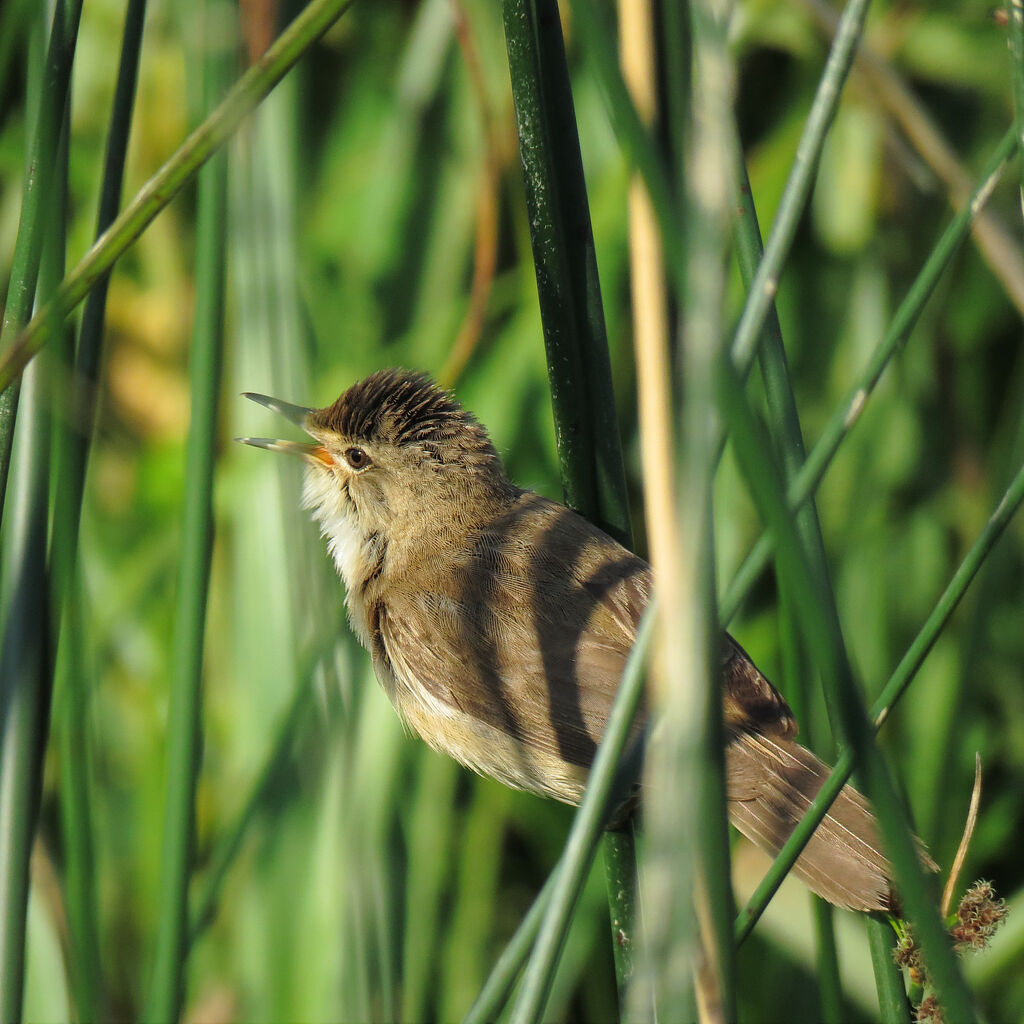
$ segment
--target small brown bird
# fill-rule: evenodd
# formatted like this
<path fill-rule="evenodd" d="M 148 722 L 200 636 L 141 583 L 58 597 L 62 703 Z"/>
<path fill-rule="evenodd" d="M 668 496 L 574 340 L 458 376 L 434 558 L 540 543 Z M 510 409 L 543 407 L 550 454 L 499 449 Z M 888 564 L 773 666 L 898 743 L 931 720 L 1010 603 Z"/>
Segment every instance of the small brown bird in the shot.
<path fill-rule="evenodd" d="M 299 455 L 308 463 L 303 500 L 319 524 L 343 580 L 351 626 L 372 657 L 376 675 L 399 714 L 428 744 L 472 769 L 509 785 L 574 804 L 579 800 L 653 581 L 650 566 L 570 509 L 511 483 L 485 430 L 453 397 L 421 374 L 385 369 L 355 384 L 330 407 L 310 410 L 252 393 L 248 397 L 301 425 L 315 443 L 241 437 L 243 443 Z M 771 854 L 780 849 L 829 773 L 828 767 L 794 740 L 798 728 L 786 702 L 728 633 L 724 635 L 722 659 L 730 819 L 742 833 Z M 794 872 L 814 891 L 836 905 L 863 911 L 889 909 L 894 901 L 889 864 L 879 848 L 877 824 L 864 797 L 847 785 L 797 861 Z"/>

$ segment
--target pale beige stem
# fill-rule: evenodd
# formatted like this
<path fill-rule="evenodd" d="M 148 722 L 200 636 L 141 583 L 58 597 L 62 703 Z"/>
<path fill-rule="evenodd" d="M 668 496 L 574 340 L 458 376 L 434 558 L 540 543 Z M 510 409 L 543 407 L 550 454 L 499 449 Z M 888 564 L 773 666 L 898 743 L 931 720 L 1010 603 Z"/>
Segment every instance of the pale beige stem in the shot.
<path fill-rule="evenodd" d="M 944 889 L 940 912 L 944 918 L 949 915 L 958 879 L 962 869 L 977 822 L 980 804 L 982 781 L 982 765 L 980 755 L 976 751 L 975 764 L 975 776 L 965 828 Z"/>
<path fill-rule="evenodd" d="M 681 691 L 693 684 L 685 672 L 694 638 L 687 636 L 691 617 L 680 614 L 685 601 L 685 553 L 676 506 L 676 482 L 667 291 L 661 244 L 653 208 L 639 174 L 633 176 L 628 193 L 630 272 L 634 344 L 638 384 L 638 410 L 641 440 L 646 522 L 650 558 L 658 583 L 660 620 L 652 660 L 651 682 L 652 704 L 694 706 Z M 654 119 L 656 100 L 653 12 L 650 0 L 619 0 L 620 60 L 625 81 L 640 116 L 649 125 Z M 694 883 L 698 940 L 692 965 L 695 997 L 701 1024 L 718 1024 L 722 1019 L 722 1002 L 711 930 L 699 868 Z"/>
<path fill-rule="evenodd" d="M 682 553 L 674 497 L 676 493 L 665 272 L 657 224 L 647 192 L 639 175 L 634 173 L 628 192 L 630 272 L 634 345 L 637 370 L 638 404 L 646 521 L 650 559 L 659 581 L 661 623 L 678 621 L 682 573 L 667 570 L 681 565 Z M 649 124 L 654 118 L 655 96 L 652 13 L 648 0 L 619 0 L 620 54 L 623 76 L 640 116 Z M 665 680 L 674 657 L 678 654 L 678 630 L 659 628 L 651 677 L 655 701 L 663 700 Z"/>

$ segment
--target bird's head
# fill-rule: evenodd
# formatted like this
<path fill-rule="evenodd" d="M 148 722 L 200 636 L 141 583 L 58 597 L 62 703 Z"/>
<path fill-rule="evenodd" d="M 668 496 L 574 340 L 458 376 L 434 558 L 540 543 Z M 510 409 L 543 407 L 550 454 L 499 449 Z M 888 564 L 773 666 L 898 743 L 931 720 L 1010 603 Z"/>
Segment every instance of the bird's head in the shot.
<path fill-rule="evenodd" d="M 263 395 L 247 394 L 250 399 L 285 416 L 313 438 L 313 443 L 247 437 L 237 439 L 244 443 L 296 455 L 307 462 L 303 501 L 319 523 L 350 591 L 375 562 L 382 544 L 394 557 L 424 556 L 435 541 L 474 528 L 494 516 L 517 491 L 506 478 L 501 461 L 483 426 L 450 395 L 424 374 L 394 369 L 379 371 L 354 384 L 331 405 L 318 409 L 296 406 Z"/>

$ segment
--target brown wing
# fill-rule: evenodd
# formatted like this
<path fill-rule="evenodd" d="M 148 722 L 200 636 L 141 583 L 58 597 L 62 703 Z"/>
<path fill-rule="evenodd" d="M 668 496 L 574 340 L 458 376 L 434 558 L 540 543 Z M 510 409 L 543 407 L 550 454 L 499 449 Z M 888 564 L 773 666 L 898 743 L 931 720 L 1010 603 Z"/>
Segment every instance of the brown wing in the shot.
<path fill-rule="evenodd" d="M 728 635 L 723 662 L 727 733 L 726 760 L 730 820 L 745 836 L 772 855 L 779 852 L 829 775 L 831 769 L 811 752 L 793 741 L 798 728 L 787 703 Z M 881 848 L 878 825 L 867 800 L 848 784 L 843 788 L 795 864 L 794 872 L 811 890 L 836 905 L 862 911 L 895 909 L 896 897 L 892 889 L 890 865 Z M 922 865 L 929 870 L 938 869 L 918 840 Z"/>
<path fill-rule="evenodd" d="M 744 731 L 756 731 L 786 739 L 793 739 L 797 733 L 797 724 L 788 705 L 782 696 L 757 668 L 744 650 L 729 634 L 724 634 L 722 662 L 723 680 L 723 712 L 726 729 L 731 732 Z"/>
<path fill-rule="evenodd" d="M 733 736 L 726 749 L 730 817 L 734 825 L 757 845 L 773 855 L 779 851 L 826 780 L 831 770 L 808 750 L 791 741 L 745 732 Z M 844 787 L 795 864 L 794 872 L 810 889 L 836 905 L 862 911 L 889 909 L 892 905 L 891 868 L 880 846 L 877 824 L 866 800 L 849 786 Z"/>
<path fill-rule="evenodd" d="M 606 721 L 638 621 L 650 592 L 650 567 L 573 512 L 531 493 L 525 493 L 511 512 L 493 523 L 444 573 L 431 572 L 432 588 L 416 578 L 397 588 L 380 620 L 380 634 L 396 678 L 395 704 L 408 713 L 411 701 L 432 700 L 456 717 L 463 716 L 513 737 L 516 743 L 574 766 L 589 766 Z M 473 766 L 488 772 L 490 766 L 478 763 Z M 420 732 L 431 726 L 413 722 Z"/>

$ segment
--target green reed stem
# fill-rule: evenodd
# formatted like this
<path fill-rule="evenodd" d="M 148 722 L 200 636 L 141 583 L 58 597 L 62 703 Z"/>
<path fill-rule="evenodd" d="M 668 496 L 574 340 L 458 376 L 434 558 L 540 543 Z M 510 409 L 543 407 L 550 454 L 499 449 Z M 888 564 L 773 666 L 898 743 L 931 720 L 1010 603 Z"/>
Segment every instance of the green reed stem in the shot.
<path fill-rule="evenodd" d="M 0 1022 L 16 1022 L 21 1020 L 30 857 L 36 831 L 50 703 L 48 680 L 48 580 L 46 570 L 46 510 L 48 497 L 49 403 L 41 366 L 25 379 L 22 424 L 18 431 L 15 466 L 10 485 L 12 507 L 4 545 L 3 608 L 5 615 L 0 663 L 0 719 L 3 723 L 3 743 L 0 749 Z"/>
<path fill-rule="evenodd" d="M 227 217 L 227 158 L 223 153 L 210 161 L 199 176 L 196 221 L 196 298 L 190 363 L 191 411 L 186 460 L 186 484 L 172 665 L 168 728 L 168 761 L 161 866 L 161 901 L 156 940 L 153 972 L 142 1019 L 154 1021 L 176 1020 L 180 1015 L 184 991 L 188 945 L 188 894 L 195 835 L 195 792 L 198 779 L 201 738 L 202 676 L 206 607 L 213 535 L 212 483 L 216 445 L 217 401 L 222 369 Z M 220 91 L 228 58 L 223 50 L 206 54 L 201 66 L 203 101 L 208 104 Z"/>
<path fill-rule="evenodd" d="M 991 194 L 1015 148 L 1015 138 L 1012 129 L 1003 137 L 987 164 L 969 201 L 949 224 L 897 310 L 889 327 L 861 374 L 831 417 L 794 480 L 787 489 L 789 508 L 795 511 L 813 494 L 842 443 L 860 417 L 868 399 L 891 359 L 905 344 L 925 304 L 933 292 L 940 277 L 968 235 L 973 221 Z M 775 542 L 771 532 L 765 532 L 740 566 L 720 602 L 721 621 L 726 625 L 734 617 L 744 597 L 763 570 L 773 551 Z"/>
<path fill-rule="evenodd" d="M 525 971 L 521 988 L 513 1007 L 510 1019 L 515 1024 L 525 1024 L 542 1020 L 570 919 L 594 856 L 598 840 L 615 801 L 625 794 L 616 791 L 629 781 L 621 763 L 633 722 L 643 696 L 646 661 L 654 619 L 650 611 L 653 601 L 639 627 L 636 641 L 629 655 L 603 738 L 598 746 L 585 793 L 573 822 L 562 858 L 552 875 L 554 881 L 549 902 L 542 919 L 533 952 Z"/>
<path fill-rule="evenodd" d="M 20 1019 L 22 997 L 31 852 L 38 818 L 52 694 L 52 623 L 49 600 L 50 579 L 46 561 L 46 529 L 48 508 L 53 366 L 38 366 L 26 383 L 23 413 L 15 438 L 15 474 L 12 478 L 13 515 L 5 541 L 7 574 L 2 579 L 3 645 L 0 655 L 0 705 L 5 734 L 0 761 L 0 803 L 9 804 L 10 818 L 0 818 L 0 873 L 3 879 L 0 931 L 0 1006 L 4 1021 Z M 52 216 L 48 220 L 39 276 L 39 294 L 50 295 L 63 274 L 67 196 L 67 151 L 68 121 L 66 117 L 52 179 Z M 9 983 L 9 997 L 2 991 Z"/>
<path fill-rule="evenodd" d="M 768 245 L 733 342 L 733 355 L 738 366 L 749 365 L 764 317 L 777 289 L 778 277 L 807 199 L 823 141 L 835 112 L 840 92 L 849 72 L 866 16 L 868 0 L 851 0 L 843 14 L 797 151 Z M 685 294 L 685 255 L 679 213 L 658 155 L 637 114 L 619 70 L 611 34 L 598 12 L 581 0 L 569 0 L 576 29 L 582 38 L 588 60 L 604 93 L 612 124 L 624 153 L 645 181 L 660 229 L 666 260 L 679 297 Z"/>
<path fill-rule="evenodd" d="M 0 7 L 0 101 L 3 100 L 9 76 L 14 66 L 12 56 L 19 45 L 23 44 L 36 7 L 34 0 L 9 0 Z"/>
<path fill-rule="evenodd" d="M 749 365 L 763 318 L 770 304 L 781 265 L 790 245 L 797 220 L 804 206 L 823 139 L 833 115 L 842 83 L 848 74 L 866 13 L 866 0 L 855 0 L 847 7 L 812 108 L 782 202 L 766 260 L 762 261 L 733 345 L 734 358 L 741 367 Z M 665 245 L 667 259 L 680 300 L 687 295 L 686 261 L 678 248 L 678 220 L 672 217 L 672 204 L 668 187 L 660 176 L 657 158 L 632 105 L 613 57 L 609 35 L 599 19 L 577 2 L 573 6 L 579 28 L 608 101 L 613 123 L 623 147 L 646 181 Z"/>
<path fill-rule="evenodd" d="M 18 333 L 28 321 L 34 299 L 46 221 L 53 209 L 53 179 L 81 13 L 82 0 L 61 0 L 55 7 L 45 62 L 39 107 L 32 119 L 22 205 L 0 335 L 0 352 L 14 347 Z M 7 387 L 4 383 L 0 392 L 0 523 L 3 515 L 3 503 L 6 492 L 18 399 L 18 387 Z M 41 313 L 35 319 L 45 322 Z"/>
<path fill-rule="evenodd" d="M 51 397 L 47 369 L 39 367 L 26 382 L 23 418 L 15 438 L 14 419 L 18 402 L 17 390 L 0 397 L 0 431 L 4 446 L 0 456 L 0 483 L 12 499 L 11 520 L 5 525 L 0 572 L 0 619 L 3 625 L 0 652 L 0 1022 L 18 1022 L 21 1018 L 24 981 L 26 926 L 32 849 L 36 831 L 51 700 L 50 609 L 47 564 Z M 45 62 L 38 77 L 30 61 L 30 93 L 40 77 L 24 194 L 2 335 L 6 336 L 26 319 L 39 281 L 39 294 L 49 297 L 63 273 L 67 179 L 67 89 L 81 9 L 80 4 L 56 5 Z M 15 472 L 7 488 L 10 459 L 16 441 Z"/>
<path fill-rule="evenodd" d="M 622 542 L 630 543 L 629 508 L 616 421 L 611 371 L 589 209 L 559 16 L 556 0 L 505 0 L 503 7 L 506 40 L 551 388 L 560 465 L 566 502 Z"/>
<path fill-rule="evenodd" d="M 631 545 L 629 506 L 616 420 L 610 363 L 587 194 L 557 0 L 504 0 L 503 16 L 550 383 L 563 490 L 567 504 L 626 545 Z M 604 844 L 610 915 L 629 934 L 634 933 L 635 868 L 633 844 L 623 835 L 606 837 Z M 632 973 L 632 943 L 612 943 L 620 995 Z"/>
<path fill-rule="evenodd" d="M 1024 2 L 1020 0 L 1006 0 L 1008 16 L 1008 27 L 1009 45 L 1012 61 L 1012 77 L 1015 114 L 1015 132 L 1020 159 L 1018 167 L 1021 179 L 1021 212 L 1024 217 Z"/>
<path fill-rule="evenodd" d="M 54 684 L 56 697 L 55 728 L 61 745 L 59 790 L 62 836 L 66 852 L 64 888 L 70 941 L 69 972 L 75 1010 L 78 1020 L 101 1020 L 107 1016 L 102 958 L 100 952 L 99 896 L 96 881 L 91 790 L 91 753 L 89 739 L 91 703 L 82 633 L 83 629 L 81 586 L 77 573 L 73 573 L 63 584 L 65 609 L 61 622 L 61 652 Z"/>
<path fill-rule="evenodd" d="M 285 768 L 291 758 L 296 738 L 309 717 L 312 706 L 310 688 L 301 685 L 296 687 L 292 700 L 277 729 L 271 749 L 248 793 L 247 797 L 236 817 L 217 842 L 202 880 L 202 886 L 189 917 L 187 944 L 190 951 L 214 919 L 226 876 L 235 859 L 250 828 L 279 782 Z M 307 678 L 313 674 L 312 662 L 308 672 L 299 678 Z"/>
<path fill-rule="evenodd" d="M 1024 499 L 1024 471 L 1022 467 L 940 598 L 921 631 L 905 654 L 871 710 L 871 718 L 878 720 L 888 714 L 922 664 L 986 557 Z M 737 942 L 746 937 L 787 870 L 793 865 L 807 841 L 850 776 L 861 752 L 847 748 L 794 832 L 788 840 L 753 898 L 740 914 L 736 924 Z M 907 881 L 906 863 L 921 872 L 912 843 L 903 845 L 901 861 L 893 859 L 911 917 L 921 928 L 921 920 L 927 918 L 912 901 L 921 904 L 920 886 L 912 893 Z M 963 986 L 959 987 L 946 966 L 943 992 L 950 1015 L 966 1010 L 963 1019 L 971 1019 L 970 1001 Z M 936 934 L 933 926 L 926 955 L 932 967 L 941 960 L 945 934 L 939 921 L 940 942 L 935 942 Z M 885 821 L 880 813 L 888 842 L 895 848 Z"/>
<path fill-rule="evenodd" d="M 736 452 L 764 518 L 778 534 L 779 551 L 793 578 L 792 594 L 799 599 L 797 607 L 825 684 L 826 694 L 841 731 L 842 738 L 854 756 L 875 809 L 895 877 L 908 914 L 915 923 L 942 1002 L 953 1019 L 968 1021 L 974 1017 L 971 998 L 921 866 L 914 839 L 906 824 L 903 810 L 883 759 L 873 741 L 874 730 L 867 717 L 844 651 L 834 607 L 829 608 L 829 595 L 821 591 L 803 555 L 767 444 L 758 436 L 755 421 L 743 395 L 737 395 L 731 380 L 732 368 L 723 364 L 722 408 L 732 430 Z"/>
<path fill-rule="evenodd" d="M 633 814 L 620 828 L 606 831 L 601 840 L 610 917 L 612 948 L 616 971 L 617 988 L 621 1005 L 634 975 L 637 944 L 642 932 L 642 924 L 637 886 L 637 824 Z"/>
<path fill-rule="evenodd" d="M 259 59 L 247 70 L 202 124 L 193 131 L 171 157 L 141 189 L 101 238 L 95 243 L 64 280 L 50 304 L 53 309 L 40 311 L 4 350 L 0 363 L 0 388 L 4 392 L 48 338 L 50 312 L 62 319 L 72 311 L 161 211 L 237 129 L 246 115 L 250 113 L 302 56 L 352 4 L 353 0 L 312 0 Z"/>
<path fill-rule="evenodd" d="M 790 485 L 805 461 L 805 447 L 790 379 L 781 329 L 775 304 L 772 300 L 767 308 L 759 342 L 757 346 L 767 402 L 768 426 L 780 455 L 786 483 Z M 747 288 L 752 288 L 763 254 L 760 229 L 752 192 L 739 139 L 735 138 L 735 179 L 733 183 L 734 234 L 741 275 Z M 841 989 L 832 910 L 818 896 L 814 904 L 819 990 L 821 994 L 823 1020 L 838 1021 L 841 1013 Z M 805 555 L 821 579 L 827 581 L 828 573 L 821 528 L 813 501 L 808 501 L 794 513 L 795 524 Z M 807 734 L 815 747 L 810 715 L 805 715 Z M 794 644 L 799 644 L 798 630 L 792 628 Z M 795 617 L 787 616 L 790 627 L 795 627 Z"/>
<path fill-rule="evenodd" d="M 54 537 L 54 559 L 59 572 L 69 571 L 75 557 L 87 459 L 94 418 L 94 397 L 98 376 L 106 311 L 106 299 L 110 276 L 108 272 L 98 279 L 84 307 L 71 381 L 75 390 L 71 407 L 67 444 L 60 447 L 55 468 L 58 480 L 57 516 L 61 518 Z M 128 141 L 135 96 L 146 6 L 146 0 L 129 0 L 126 8 L 120 60 L 107 140 L 103 178 L 100 191 L 96 236 L 100 238 L 115 218 L 120 205 Z"/>
<path fill-rule="evenodd" d="M 796 151 L 792 168 L 782 195 L 763 258 L 748 292 L 748 298 L 733 341 L 733 358 L 741 367 L 753 352 L 778 288 L 779 277 L 809 195 L 824 139 L 835 114 L 842 88 L 850 71 L 866 18 L 869 0 L 850 0 L 843 11 L 817 91 Z"/>
<path fill-rule="evenodd" d="M 885 934 L 885 926 L 880 923 L 875 923 L 871 930 L 872 944 L 872 949 L 878 945 L 886 945 L 889 951 L 888 966 L 883 967 L 881 959 L 877 956 L 873 959 L 876 966 L 877 981 L 880 989 L 880 997 L 882 998 L 884 1006 L 893 1006 L 893 1000 L 888 998 L 887 994 L 891 986 L 893 972 L 891 964 L 891 948 L 892 944 L 891 937 Z M 952 998 L 961 1001 L 962 1006 L 969 1006 L 969 995 L 967 994 L 962 982 L 958 980 L 955 962 L 951 963 L 952 973 L 947 970 L 945 983 L 946 989 L 954 992 Z M 871 387 L 877 380 L 885 366 L 885 360 L 877 360 L 872 360 L 872 371 L 878 375 L 871 383 Z M 976 208 L 974 201 L 965 212 L 962 218 L 964 222 L 964 233 L 965 235 L 971 217 Z M 769 375 L 766 371 L 766 388 L 769 398 L 769 406 L 771 406 L 773 384 Z M 933 943 L 948 945 L 938 929 L 932 929 L 937 933 L 933 937 Z M 911 326 L 916 314 L 905 323 L 903 338 L 905 338 Z M 930 292 L 930 288 L 926 291 L 922 289 L 920 301 L 923 303 L 925 299 Z M 983 195 L 986 194 L 986 187 L 989 182 L 985 182 L 979 190 L 979 194 Z M 850 424 L 849 419 L 844 418 L 843 425 L 844 431 L 849 428 Z M 860 398 L 862 402 L 864 396 L 863 392 L 858 391 L 854 391 L 854 396 Z M 791 481 L 791 488 L 793 484 L 793 476 L 791 472 L 787 474 Z M 934 260 L 939 254 L 938 248 L 933 255 Z M 926 265 L 923 275 L 929 270 L 929 265 Z M 843 435 L 838 434 L 836 445 L 838 447 L 839 438 Z M 895 338 L 893 338 L 893 344 L 890 353 L 895 347 Z M 811 506 L 805 504 L 804 509 L 809 509 Z M 885 349 L 885 341 L 880 348 Z M 836 786 L 836 792 L 838 793 L 840 787 Z M 1001 166 L 1001 160 L 998 160 L 998 166 Z M 728 609 L 726 613 L 731 613 L 732 609 Z M 840 422 L 837 417 L 833 422 Z M 798 518 L 798 530 L 800 527 L 800 522 Z M 897 322 L 901 318 L 898 313 Z M 903 1003 L 905 1007 L 905 997 L 903 997 Z M 947 232 L 948 238 L 952 232 Z M 946 968 L 951 967 L 947 962 Z M 900 994 L 902 997 L 902 990 L 900 987 Z M 934 275 L 937 276 L 937 268 Z M 915 862 L 912 868 L 916 868 Z M 786 469 L 793 469 L 787 466 Z M 943 241 L 947 241 L 945 236 Z M 763 347 L 762 352 L 766 351 Z M 779 880 L 782 877 L 780 873 Z"/>
<path fill-rule="evenodd" d="M 780 554 L 792 575 L 792 588 L 811 648 L 820 667 L 828 698 L 844 739 L 855 758 L 873 804 L 905 906 L 916 927 L 942 1001 L 953 1019 L 966 1021 L 974 1018 L 970 995 L 922 869 L 913 837 L 908 829 L 898 797 L 883 760 L 873 741 L 874 730 L 867 719 L 844 650 L 834 607 L 829 608 L 829 594 L 822 592 L 811 568 L 807 564 L 791 520 L 769 448 L 758 435 L 754 419 L 743 394 L 736 394 L 733 370 L 723 363 L 724 385 L 720 388 L 721 406 L 731 428 L 737 455 L 764 518 L 777 531 Z"/>
<path fill-rule="evenodd" d="M 496 1019 L 507 1003 L 531 948 L 537 940 L 537 935 L 548 909 L 558 876 L 553 870 L 508 943 L 466 1015 L 463 1024 L 485 1024 Z"/>
<path fill-rule="evenodd" d="M 893 960 L 893 944 L 894 932 L 888 921 L 881 916 L 873 915 L 867 919 L 867 932 L 873 970 L 875 978 L 882 1024 L 908 1024 L 911 1019 L 911 1010 L 901 972 Z"/>
<path fill-rule="evenodd" d="M 495 1019 L 506 1004 L 533 946 L 550 903 L 558 875 L 558 867 L 548 877 L 543 887 L 491 971 L 484 985 L 464 1019 L 463 1024 L 484 1024 Z"/>
<path fill-rule="evenodd" d="M 890 677 L 870 711 L 877 728 L 902 696 L 934 645 L 975 576 L 1024 499 L 1024 466 L 1017 474 L 936 604 L 928 618 Z M 842 787 L 852 776 L 855 759 L 850 749 L 842 751 L 830 775 L 780 852 L 736 922 L 737 941 L 742 942 L 750 932 L 813 832 L 823 819 Z"/>
<path fill-rule="evenodd" d="M 752 364 L 761 325 L 774 297 L 779 272 L 804 208 L 825 135 L 835 112 L 839 94 L 849 72 L 866 15 L 867 0 L 855 0 L 845 8 L 782 198 L 765 259 L 761 262 L 732 345 L 733 360 L 744 378 Z M 643 179 L 657 219 L 665 260 L 676 296 L 682 302 L 686 294 L 686 268 L 687 254 L 680 210 L 657 152 L 633 104 L 618 66 L 612 33 L 597 10 L 580 0 L 569 0 L 575 27 L 583 41 L 585 54 L 604 96 L 613 128 L 624 154 Z"/>
<path fill-rule="evenodd" d="M 819 992 L 821 1024 L 842 1024 L 846 1018 L 843 1005 L 843 997 L 835 929 L 835 908 L 822 898 L 814 895 L 812 902 L 812 911 L 814 923 L 816 954 L 816 979 Z"/>
<path fill-rule="evenodd" d="M 99 941 L 98 903 L 94 870 L 88 732 L 90 697 L 83 665 L 76 554 L 87 458 L 93 423 L 93 396 L 96 386 L 105 317 L 108 274 L 90 294 L 83 315 L 76 353 L 65 353 L 63 360 L 73 391 L 69 414 L 57 424 L 57 442 L 54 448 L 54 472 L 57 482 L 50 561 L 55 596 L 54 619 L 60 628 L 59 642 L 66 650 L 56 665 L 55 689 L 59 695 L 59 733 L 62 750 L 60 804 L 66 859 L 66 895 L 71 951 L 71 976 L 77 1015 L 83 1021 L 103 1018 L 103 975 Z M 141 45 L 146 0 L 130 0 L 126 9 L 119 67 L 110 123 L 96 234 L 100 235 L 115 217 L 119 206 Z"/>

